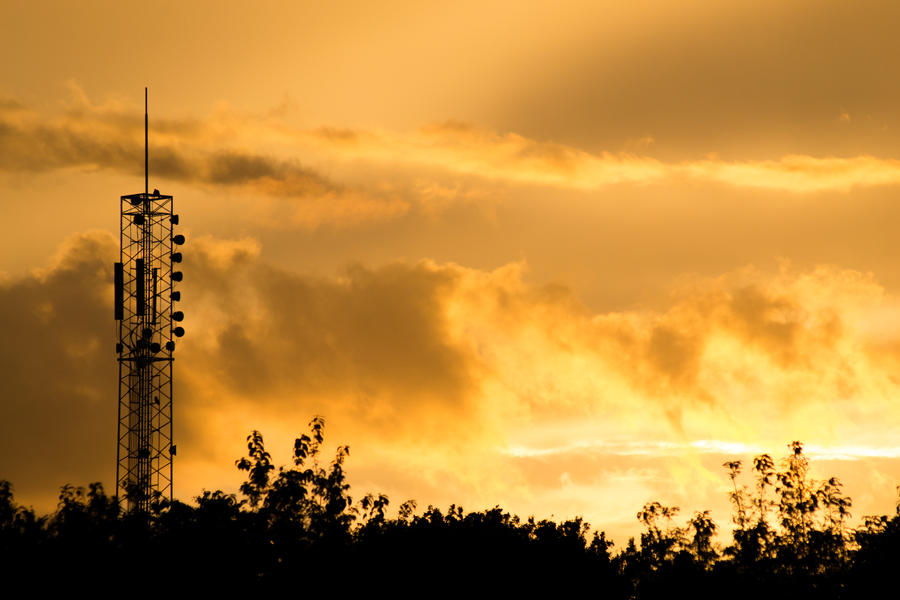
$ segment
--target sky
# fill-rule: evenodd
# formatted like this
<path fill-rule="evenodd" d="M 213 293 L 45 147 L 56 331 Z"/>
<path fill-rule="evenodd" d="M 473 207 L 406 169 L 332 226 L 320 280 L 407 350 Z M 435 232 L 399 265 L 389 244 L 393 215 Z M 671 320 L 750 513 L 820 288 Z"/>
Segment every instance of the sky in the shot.
<path fill-rule="evenodd" d="M 349 444 L 352 493 L 385 492 L 395 508 L 404 501 L 477 510 L 498 505 L 519 515 L 559 519 L 581 516 L 621 544 L 640 530 L 635 514 L 649 501 L 681 507 L 680 519 L 707 508 L 723 530 L 731 528 L 725 461 L 787 455 L 789 442 L 803 441 L 816 478 L 840 477 L 855 516 L 893 513 L 900 476 L 900 245 L 894 232 L 900 212 L 900 85 L 892 59 L 900 54 L 900 5 L 891 2 L 818 0 L 481 2 L 18 2 L 0 4 L 0 95 L 0 479 L 12 480 L 18 501 L 50 512 L 61 484 L 114 481 L 117 374 L 111 267 L 118 255 L 119 196 L 142 191 L 143 87 L 150 87 L 150 187 L 174 196 L 184 235 L 183 327 L 175 362 L 176 497 L 188 500 L 205 489 L 237 490 L 247 433 L 260 430 L 277 464 L 289 463 L 292 443 L 315 414 L 326 418 L 326 445 Z"/>

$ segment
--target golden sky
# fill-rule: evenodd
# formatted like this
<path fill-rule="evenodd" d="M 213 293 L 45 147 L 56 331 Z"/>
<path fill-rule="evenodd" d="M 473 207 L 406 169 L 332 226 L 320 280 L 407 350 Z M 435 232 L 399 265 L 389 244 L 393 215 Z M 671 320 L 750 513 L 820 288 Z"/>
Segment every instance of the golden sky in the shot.
<path fill-rule="evenodd" d="M 176 495 L 186 500 L 204 488 L 235 490 L 241 478 L 234 466 L 250 429 L 261 429 L 276 461 L 287 462 L 292 441 L 315 413 L 327 417 L 327 442 L 351 445 L 349 471 L 354 492 L 383 491 L 393 500 L 477 509 L 498 505 L 526 516 L 566 518 L 580 514 L 621 542 L 637 531 L 636 513 L 646 501 L 679 505 L 684 516 L 709 507 L 722 528 L 730 526 L 724 461 L 765 452 L 782 457 L 792 439 L 805 442 L 817 477 L 839 475 L 854 501 L 853 515 L 891 512 L 900 475 L 900 248 L 895 231 L 900 213 L 900 82 L 893 67 L 900 50 L 900 6 L 890 2 L 821 0 L 557 2 L 256 2 L 3 2 L 0 13 L 0 306 L 0 477 L 13 481 L 19 500 L 50 511 L 60 484 L 114 481 L 116 369 L 110 264 L 117 258 L 118 197 L 142 190 L 142 88 L 150 86 L 151 186 L 174 196 L 185 234 L 185 336 L 176 356 Z"/>

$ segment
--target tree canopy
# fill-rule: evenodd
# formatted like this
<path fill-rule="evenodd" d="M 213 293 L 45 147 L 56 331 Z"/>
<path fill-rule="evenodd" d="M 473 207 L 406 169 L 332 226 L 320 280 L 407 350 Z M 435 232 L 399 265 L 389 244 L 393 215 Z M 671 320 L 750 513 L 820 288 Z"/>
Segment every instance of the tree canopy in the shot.
<path fill-rule="evenodd" d="M 753 460 L 750 485 L 742 484 L 742 461 L 729 461 L 723 465 L 730 480 L 733 530 L 728 540 L 707 511 L 696 512 L 678 525 L 679 508 L 649 501 L 635 515 L 645 531 L 617 552 L 603 531 L 595 531 L 580 518 L 557 522 L 513 515 L 498 507 L 471 513 L 454 504 L 443 511 L 431 505 L 420 512 L 414 500 L 405 501 L 390 518 L 388 497 L 369 493 L 354 501 L 344 472 L 350 449 L 341 445 L 327 462 L 323 457 L 325 419 L 316 416 L 294 444 L 291 464 L 275 468 L 259 431 L 247 436 L 247 455 L 234 463 L 247 476 L 237 495 L 205 490 L 188 504 L 156 497 L 148 513 L 128 512 L 96 482 L 86 488 L 63 485 L 55 513 L 41 516 L 15 502 L 12 483 L 0 479 L 0 564 L 8 579 L 39 581 L 49 573 L 77 582 L 100 578 L 114 585 L 130 585 L 140 577 L 251 589 L 299 589 L 336 593 L 377 590 L 430 594 L 450 590 L 589 592 L 603 598 L 664 598 L 688 589 L 694 597 L 856 598 L 874 594 L 887 580 L 892 562 L 900 558 L 900 514 L 866 517 L 858 528 L 849 527 L 851 502 L 836 477 L 817 482 L 809 477 L 809 462 L 799 441 L 788 444 L 788 455 L 778 462 L 764 453 Z"/>

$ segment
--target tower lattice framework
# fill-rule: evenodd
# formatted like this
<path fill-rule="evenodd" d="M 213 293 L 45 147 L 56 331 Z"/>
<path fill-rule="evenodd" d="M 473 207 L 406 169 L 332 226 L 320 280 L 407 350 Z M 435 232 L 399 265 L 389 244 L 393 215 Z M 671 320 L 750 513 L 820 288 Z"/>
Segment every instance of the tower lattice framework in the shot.
<path fill-rule="evenodd" d="M 176 322 L 183 320 L 183 313 L 174 310 L 175 302 L 180 300 L 180 292 L 175 290 L 175 284 L 183 275 L 172 266 L 182 261 L 176 247 L 184 242 L 184 236 L 174 234 L 174 226 L 178 224 L 178 215 L 173 212 L 173 197 L 156 191 L 122 196 L 120 202 L 120 261 L 114 265 L 115 315 L 118 325 L 118 415 L 116 496 L 125 500 L 128 510 L 148 510 L 154 498 L 173 498 L 173 461 L 176 449 L 173 439 L 173 368 L 175 340 L 185 332 Z"/>

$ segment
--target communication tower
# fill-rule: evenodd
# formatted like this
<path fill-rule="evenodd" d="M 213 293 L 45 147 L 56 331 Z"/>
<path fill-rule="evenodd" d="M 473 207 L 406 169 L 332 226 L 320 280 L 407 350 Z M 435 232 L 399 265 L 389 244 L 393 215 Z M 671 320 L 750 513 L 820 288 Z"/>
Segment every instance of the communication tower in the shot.
<path fill-rule="evenodd" d="M 174 286 L 184 275 L 173 266 L 182 261 L 182 254 L 177 251 L 186 238 L 173 232 L 180 219 L 174 212 L 173 196 L 160 194 L 158 190 L 149 191 L 149 166 L 147 92 L 145 87 L 145 192 L 120 197 L 120 261 L 114 264 L 114 308 L 118 329 L 117 353 L 119 374 L 116 497 L 124 500 L 127 510 L 147 511 L 155 498 L 173 499 L 173 464 L 176 448 L 173 438 L 173 368 L 175 339 L 184 335 L 184 329 L 177 324 L 184 319 L 183 313 L 174 309 L 182 294 Z"/>

